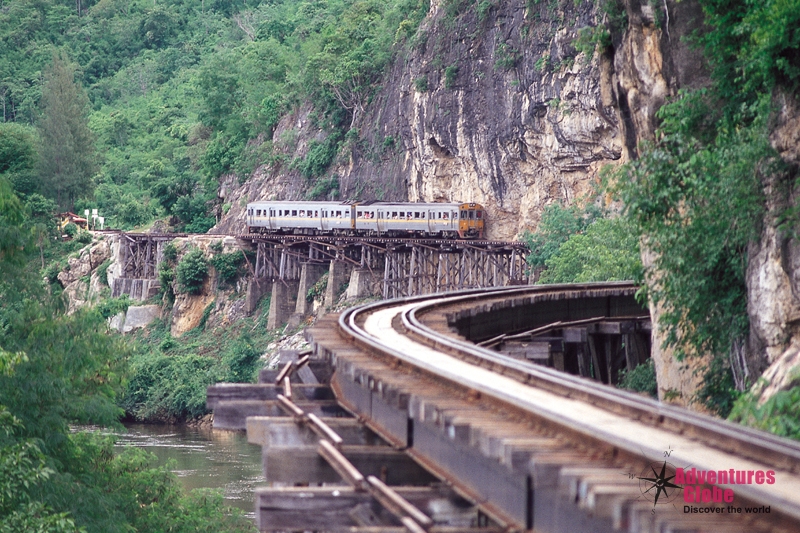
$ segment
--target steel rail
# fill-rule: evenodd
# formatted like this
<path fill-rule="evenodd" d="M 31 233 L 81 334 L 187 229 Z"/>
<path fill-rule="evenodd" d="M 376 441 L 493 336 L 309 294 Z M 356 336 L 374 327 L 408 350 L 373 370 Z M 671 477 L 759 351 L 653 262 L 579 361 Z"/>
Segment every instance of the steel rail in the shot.
<path fill-rule="evenodd" d="M 572 401 L 579 401 L 622 417 L 644 428 L 654 428 L 660 435 L 671 434 L 685 443 L 695 442 L 712 449 L 791 474 L 790 485 L 797 485 L 800 468 L 800 444 L 756 430 L 685 410 L 551 369 L 519 361 L 478 346 L 452 335 L 444 335 L 424 324 L 423 316 L 467 303 L 476 304 L 494 299 L 513 300 L 528 297 L 547 297 L 584 294 L 617 293 L 636 290 L 631 283 L 611 283 L 476 290 L 379 302 L 347 310 L 339 318 L 339 332 L 361 348 L 398 359 L 460 386 L 478 390 L 485 395 L 571 431 L 608 443 L 630 454 L 640 456 L 646 452 L 656 454 L 660 451 L 640 442 L 614 434 L 614 428 L 600 428 L 589 421 L 568 420 L 554 412 L 531 404 L 523 405 L 505 392 L 493 390 L 481 383 L 470 381 L 452 373 L 445 375 L 437 374 L 438 370 L 403 353 L 394 346 L 385 345 L 362 327 L 368 316 L 394 307 L 405 334 L 416 342 L 529 387 Z M 769 505 L 795 520 L 800 520 L 800 501 L 785 495 L 776 497 L 775 491 L 760 485 L 734 485 L 740 495 L 751 501 Z M 719 464 L 720 454 L 708 451 L 705 455 L 713 455 Z M 704 453 L 695 446 L 694 454 L 705 458 Z M 704 464 L 693 464 L 701 469 Z"/>

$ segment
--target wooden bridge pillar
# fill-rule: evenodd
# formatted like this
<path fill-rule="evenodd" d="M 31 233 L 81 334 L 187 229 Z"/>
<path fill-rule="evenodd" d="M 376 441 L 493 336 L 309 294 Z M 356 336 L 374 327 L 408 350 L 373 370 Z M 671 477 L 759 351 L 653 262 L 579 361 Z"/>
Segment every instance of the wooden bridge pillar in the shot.
<path fill-rule="evenodd" d="M 308 290 L 318 282 L 325 272 L 325 265 L 318 263 L 303 263 L 301 269 L 300 277 L 296 302 L 295 313 L 304 316 L 311 314 L 311 303 L 307 299 Z"/>
<path fill-rule="evenodd" d="M 246 293 L 245 304 L 246 313 L 251 314 L 257 309 L 260 299 L 271 289 L 271 285 L 268 280 L 264 279 L 260 280 L 255 279 L 251 279 L 248 284 Z"/>
<path fill-rule="evenodd" d="M 271 296 L 267 327 L 269 329 L 275 329 L 287 322 L 290 316 L 294 313 L 297 303 L 299 281 L 278 279 L 273 282 Z"/>
<path fill-rule="evenodd" d="M 346 296 L 348 300 L 361 298 L 372 295 L 373 293 L 372 287 L 375 281 L 370 270 L 362 269 L 353 269 L 351 274 Z"/>
<path fill-rule="evenodd" d="M 334 260 L 330 262 L 329 274 L 324 301 L 325 306 L 328 307 L 335 305 L 341 293 L 340 289 L 347 281 L 352 267 L 347 263 Z"/>

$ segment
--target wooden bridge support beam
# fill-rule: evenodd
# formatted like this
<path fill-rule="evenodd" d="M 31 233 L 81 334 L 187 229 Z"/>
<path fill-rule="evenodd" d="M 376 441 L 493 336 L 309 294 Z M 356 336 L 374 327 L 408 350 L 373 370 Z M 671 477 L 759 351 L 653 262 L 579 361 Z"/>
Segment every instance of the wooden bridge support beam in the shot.
<path fill-rule="evenodd" d="M 302 264 L 296 301 L 295 313 L 304 316 L 308 315 L 312 312 L 311 303 L 307 298 L 308 290 L 312 288 L 322 277 L 326 270 L 326 264 L 310 263 L 307 262 Z"/>
<path fill-rule="evenodd" d="M 330 264 L 328 281 L 325 294 L 324 303 L 325 307 L 331 307 L 335 305 L 341 293 L 341 288 L 348 280 L 352 266 L 347 262 L 332 260 Z"/>
<path fill-rule="evenodd" d="M 278 279 L 272 283 L 272 288 L 268 318 L 267 329 L 275 329 L 287 322 L 290 316 L 294 313 L 297 303 L 299 280 L 282 280 Z"/>

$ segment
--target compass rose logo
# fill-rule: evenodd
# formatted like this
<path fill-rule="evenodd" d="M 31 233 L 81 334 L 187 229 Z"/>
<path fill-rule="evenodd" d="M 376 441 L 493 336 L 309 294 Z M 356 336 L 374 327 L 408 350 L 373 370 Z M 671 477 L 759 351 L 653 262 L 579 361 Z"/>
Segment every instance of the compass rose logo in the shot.
<path fill-rule="evenodd" d="M 660 503 L 668 503 L 675 499 L 678 493 L 678 489 L 682 487 L 671 482 L 675 475 L 668 475 L 668 470 L 675 471 L 675 467 L 665 461 L 662 463 L 654 462 L 644 469 L 638 478 L 640 490 L 644 496 L 653 502 L 654 506 Z"/>

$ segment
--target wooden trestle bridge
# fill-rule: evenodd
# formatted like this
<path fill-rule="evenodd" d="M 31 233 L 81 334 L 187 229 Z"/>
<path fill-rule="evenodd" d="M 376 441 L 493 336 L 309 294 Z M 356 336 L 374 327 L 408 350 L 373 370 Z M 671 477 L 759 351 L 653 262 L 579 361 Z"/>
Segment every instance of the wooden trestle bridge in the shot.
<path fill-rule="evenodd" d="M 233 238 L 241 249 L 255 253 L 255 260 L 247 263 L 251 273 L 248 306 L 251 310 L 263 294 L 272 291 L 273 302 L 281 302 L 271 310 L 270 327 L 277 327 L 293 314 L 307 315 L 306 293 L 327 271 L 326 305 L 332 305 L 342 286 L 348 285 L 348 297 L 357 298 L 372 295 L 393 298 L 472 288 L 509 286 L 526 284 L 528 280 L 525 265 L 526 246 L 519 242 L 437 239 L 384 238 L 281 235 L 274 236 L 239 234 L 235 235 L 196 235 L 192 237 L 213 240 Z M 146 299 L 158 285 L 158 266 L 163 259 L 163 248 L 166 243 L 185 234 L 119 233 L 119 255 L 121 274 L 115 281 L 111 292 L 115 296 L 125 293 L 136 299 Z"/>

